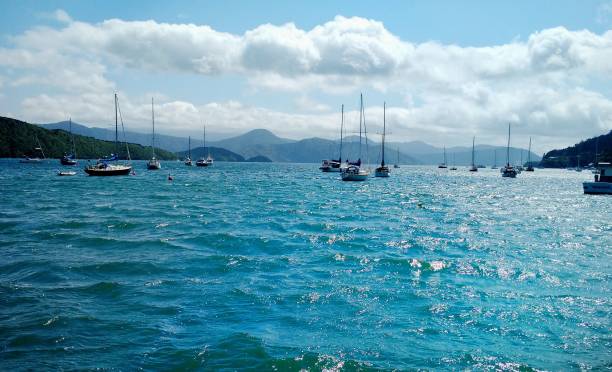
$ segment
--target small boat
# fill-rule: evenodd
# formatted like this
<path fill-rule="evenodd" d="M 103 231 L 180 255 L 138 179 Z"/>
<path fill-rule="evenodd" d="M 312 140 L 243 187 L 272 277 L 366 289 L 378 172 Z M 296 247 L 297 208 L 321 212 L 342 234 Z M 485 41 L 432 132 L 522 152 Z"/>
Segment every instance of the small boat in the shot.
<path fill-rule="evenodd" d="M 132 169 L 131 164 L 125 164 L 111 163 L 119 160 L 118 151 L 119 153 L 118 130 L 118 98 L 116 92 L 114 96 L 115 100 L 115 153 L 110 156 L 111 157 L 101 159 L 95 164 L 86 166 L 84 170 L 89 176 L 110 176 L 129 175 Z M 126 148 L 128 156 L 128 160 L 130 160 L 129 155 L 129 149 L 126 142 Z"/>
<path fill-rule="evenodd" d="M 36 164 L 37 163 L 41 163 L 44 158 L 45 160 L 45 156 L 42 147 L 38 138 L 36 134 L 35 137 L 37 143 L 37 147 L 34 148 L 34 153 L 39 152 L 42 156 L 42 158 L 38 156 L 28 157 L 29 156 L 24 156 L 20 161 L 20 163 L 32 163 Z"/>
<path fill-rule="evenodd" d="M 577 165 L 575 169 L 573 169 L 577 172 L 582 172 L 583 169 L 582 168 L 580 165 L 580 155 L 577 155 Z"/>
<path fill-rule="evenodd" d="M 321 166 L 318 168 L 323 172 L 341 172 L 342 168 L 342 157 L 343 137 L 343 133 L 344 113 L 343 108 L 344 110 L 344 106 L 342 103 L 341 110 L 341 121 L 340 140 L 339 159 L 335 160 L 335 159 L 328 160 L 328 159 L 323 160 Z"/>
<path fill-rule="evenodd" d="M 447 168 L 447 164 L 445 147 L 444 145 L 443 161 L 444 162 L 440 164 L 439 163 L 438 168 L 442 169 L 446 169 Z"/>
<path fill-rule="evenodd" d="M 594 175 L 594 182 L 583 182 L 583 188 L 584 194 L 605 194 L 612 195 L 612 164 L 608 163 L 600 163 L 596 165 L 598 172 L 599 173 Z"/>
<path fill-rule="evenodd" d="M 71 129 L 71 118 L 69 118 L 69 131 L 71 139 L 72 149 L 70 150 L 72 150 L 70 154 L 64 154 L 60 161 L 61 164 L 67 166 L 73 166 L 77 165 L 76 154 L 74 139 Z"/>
<path fill-rule="evenodd" d="M 478 167 L 476 167 L 475 162 L 475 137 L 473 137 L 473 144 L 471 162 L 471 166 L 469 169 L 470 172 L 476 172 L 478 171 Z"/>
<path fill-rule="evenodd" d="M 451 168 L 448 169 L 452 171 L 457 170 L 457 167 L 455 165 L 455 153 L 453 153 L 453 164 Z"/>
<path fill-rule="evenodd" d="M 154 102 L 153 97 L 151 101 L 152 105 L 152 147 L 152 156 L 150 160 L 148 161 L 147 165 L 147 169 L 150 170 L 157 170 L 161 169 L 161 165 L 159 160 L 157 158 L 156 160 L 155 151 L 155 131 L 154 110 Z"/>
<path fill-rule="evenodd" d="M 58 176 L 75 176 L 76 174 L 76 172 L 74 171 L 58 171 Z"/>
<path fill-rule="evenodd" d="M 188 155 L 186 159 L 184 160 L 184 164 L 187 166 L 193 166 L 193 163 L 191 157 L 190 136 L 189 135 L 188 142 Z"/>
<path fill-rule="evenodd" d="M 398 146 L 397 153 L 397 160 L 395 164 L 394 163 L 394 168 L 396 169 L 400 168 L 399 161 L 399 148 Z"/>
<path fill-rule="evenodd" d="M 380 166 L 375 169 L 375 177 L 389 177 L 390 173 L 390 169 L 385 163 L 384 159 L 385 153 L 385 148 L 386 126 L 386 102 L 384 102 L 383 109 L 383 124 L 382 145 L 381 143 L 382 149 L 382 153 L 381 162 Z"/>
<path fill-rule="evenodd" d="M 208 155 L 205 159 L 203 156 L 199 158 L 196 162 L 196 166 L 201 167 L 207 167 L 212 165 L 213 164 L 213 160 L 209 152 L 208 151 Z M 206 133 L 205 128 L 205 124 L 203 127 L 203 149 L 206 150 L 205 141 L 205 137 Z"/>
<path fill-rule="evenodd" d="M 490 168 L 493 169 L 498 169 L 496 163 L 497 154 L 497 150 L 494 150 L 494 162 L 492 167 Z"/>
<path fill-rule="evenodd" d="M 510 145 L 510 123 L 508 126 L 508 139 L 507 150 L 506 165 L 500 169 L 500 170 L 502 177 L 512 178 L 516 178 L 518 171 L 511 165 L 510 164 L 510 153 L 509 149 Z"/>
<path fill-rule="evenodd" d="M 361 168 L 361 155 L 362 133 L 362 124 L 363 122 L 364 131 L 365 133 L 365 122 L 364 117 L 363 98 L 360 94 L 360 117 L 359 126 L 360 124 L 359 133 L 359 157 L 357 162 L 353 163 L 348 163 L 348 166 L 341 171 L 341 179 L 344 181 L 363 181 L 367 180 L 369 176 L 369 172 L 366 170 Z M 367 142 L 367 136 L 366 139 Z"/>

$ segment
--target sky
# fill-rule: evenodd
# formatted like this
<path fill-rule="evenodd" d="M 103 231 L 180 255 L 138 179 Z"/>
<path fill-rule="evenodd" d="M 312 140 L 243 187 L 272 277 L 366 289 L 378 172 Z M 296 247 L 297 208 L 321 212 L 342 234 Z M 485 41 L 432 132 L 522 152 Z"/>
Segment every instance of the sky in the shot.
<path fill-rule="evenodd" d="M 384 101 L 390 141 L 422 141 L 439 146 L 469 145 L 474 135 L 478 144 L 505 145 L 508 123 L 512 123 L 512 145 L 526 147 L 531 136 L 537 153 L 564 146 L 612 130 L 612 0 L 600 1 L 302 1 L 160 1 L 136 2 L 114 1 L 0 1 L 0 114 L 35 123 L 58 122 L 69 118 L 89 126 L 110 127 L 114 121 L 113 93 L 117 92 L 126 129 L 145 132 L 151 127 L 151 97 L 155 98 L 156 131 L 171 135 L 199 135 L 204 122 L 211 139 L 226 137 L 257 128 L 269 129 L 279 136 L 296 139 L 313 137 L 336 138 L 339 134 L 341 104 L 344 106 L 347 133 L 358 132 L 359 94 L 363 94 L 369 136 L 377 140 L 382 129 Z"/>

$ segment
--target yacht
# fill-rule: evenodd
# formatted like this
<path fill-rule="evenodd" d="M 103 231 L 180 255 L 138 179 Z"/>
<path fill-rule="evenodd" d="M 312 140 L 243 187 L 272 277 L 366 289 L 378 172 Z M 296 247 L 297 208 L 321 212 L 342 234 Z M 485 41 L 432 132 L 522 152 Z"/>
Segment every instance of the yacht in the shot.
<path fill-rule="evenodd" d="M 380 166 L 375 169 L 375 177 L 389 177 L 390 173 L 390 169 L 385 163 L 384 157 L 385 155 L 385 147 L 386 125 L 386 101 L 383 106 L 383 122 L 382 147 L 382 155 L 381 162 Z"/>
<path fill-rule="evenodd" d="M 442 169 L 446 169 L 447 167 L 447 163 L 445 147 L 444 145 L 443 156 L 443 163 L 439 164 L 438 167 L 438 168 Z"/>
<path fill-rule="evenodd" d="M 63 165 L 69 166 L 73 166 L 77 165 L 76 154 L 74 139 L 71 129 L 71 118 L 69 118 L 69 132 L 71 139 L 71 143 L 72 147 L 71 152 L 70 154 L 64 154 L 64 156 L 60 159 L 60 163 Z"/>
<path fill-rule="evenodd" d="M 502 175 L 502 177 L 515 178 L 517 174 L 517 170 L 511 165 L 510 164 L 510 154 L 509 150 L 510 146 L 510 123 L 508 126 L 508 139 L 507 148 L 506 165 L 500 169 L 500 171 Z"/>
<path fill-rule="evenodd" d="M 399 161 L 399 148 L 398 146 L 397 153 L 397 160 L 395 164 L 394 163 L 394 168 L 396 169 L 400 168 Z"/>
<path fill-rule="evenodd" d="M 357 162 L 351 163 L 349 162 L 346 168 L 342 169 L 341 174 L 341 179 L 344 181 L 363 181 L 367 180 L 369 176 L 369 172 L 361 167 L 361 156 L 362 134 L 362 123 L 364 128 L 363 132 L 365 133 L 365 124 L 363 102 L 363 98 L 361 93 L 360 97 L 360 101 L 359 142 L 359 157 Z M 367 141 L 367 134 L 366 136 L 366 143 Z"/>
<path fill-rule="evenodd" d="M 527 166 L 525 169 L 526 172 L 534 172 L 534 168 L 533 165 L 531 161 L 531 136 L 529 139 L 528 155 Z"/>
<path fill-rule="evenodd" d="M 200 157 L 196 162 L 196 166 L 203 167 L 207 167 L 212 165 L 213 164 L 213 160 L 211 156 L 209 150 L 208 155 L 205 159 L 204 156 Z M 204 124 L 203 131 L 203 150 L 206 150 L 205 135 L 206 135 L 205 126 Z"/>
<path fill-rule="evenodd" d="M 155 153 L 155 131 L 154 110 L 154 104 L 153 97 L 151 101 L 152 107 L 152 147 L 152 156 L 150 160 L 148 161 L 147 165 L 147 169 L 152 170 L 157 170 L 161 169 L 161 165 L 158 159 L 156 158 Z"/>
<path fill-rule="evenodd" d="M 25 156 L 20 160 L 20 163 L 41 163 L 44 158 L 45 160 L 45 156 L 42 147 L 38 138 L 36 134 L 35 137 L 37 145 L 38 146 L 34 148 L 34 152 L 37 153 L 37 152 L 41 154 L 42 158 L 38 156 L 35 156 L 31 157 Z"/>
<path fill-rule="evenodd" d="M 344 106 L 342 103 L 341 110 L 341 118 L 340 143 L 339 156 L 338 160 L 333 159 L 329 160 L 323 160 L 320 168 L 319 169 L 323 172 L 341 172 L 342 168 L 342 157 L 343 137 L 343 133 L 344 113 L 343 108 L 344 110 Z"/>
<path fill-rule="evenodd" d="M 605 194 L 612 195 L 612 164 L 608 163 L 600 163 L 596 165 L 598 172 L 599 173 L 594 175 L 594 182 L 584 182 L 583 185 L 584 194 Z"/>
<path fill-rule="evenodd" d="M 475 162 L 475 137 L 473 137 L 473 144 L 471 161 L 471 165 L 469 169 L 470 172 L 476 172 L 478 171 L 478 167 L 476 167 Z"/>
<path fill-rule="evenodd" d="M 457 168 L 455 164 L 455 154 L 453 151 L 453 165 L 448 169 L 452 171 L 457 170 Z"/>
<path fill-rule="evenodd" d="M 191 144 L 190 137 L 189 135 L 188 140 L 188 156 L 185 158 L 184 163 L 187 166 L 193 166 L 193 163 L 191 157 L 191 147 L 190 142 Z"/>

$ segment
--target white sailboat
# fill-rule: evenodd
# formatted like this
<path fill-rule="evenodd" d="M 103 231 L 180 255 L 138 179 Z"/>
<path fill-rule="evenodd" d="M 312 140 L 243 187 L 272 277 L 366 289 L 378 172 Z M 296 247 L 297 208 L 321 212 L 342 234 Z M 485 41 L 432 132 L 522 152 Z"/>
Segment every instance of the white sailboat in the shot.
<path fill-rule="evenodd" d="M 508 124 L 508 139 L 507 148 L 506 165 L 501 169 L 500 170 L 502 177 L 512 178 L 516 178 L 517 173 L 518 173 L 516 169 L 510 164 L 510 124 Z"/>
<path fill-rule="evenodd" d="M 494 150 L 494 162 L 492 167 L 490 168 L 493 169 L 498 169 L 497 164 L 496 166 L 497 156 L 497 150 Z"/>
<path fill-rule="evenodd" d="M 188 140 L 188 155 L 186 159 L 184 160 L 184 164 L 187 166 L 191 166 L 193 165 L 191 157 L 191 147 L 190 142 L 191 144 L 190 137 L 189 135 Z"/>
<path fill-rule="evenodd" d="M 582 172 L 582 167 L 580 165 L 580 155 L 577 155 L 577 165 L 575 169 L 575 171 L 580 172 Z"/>
<path fill-rule="evenodd" d="M 206 158 L 203 156 L 199 158 L 196 162 L 196 166 L 203 167 L 207 167 L 211 165 L 213 161 L 210 155 L 210 152 L 208 152 L 208 156 Z M 205 143 L 206 135 L 206 127 L 204 124 L 203 129 L 203 150 L 206 150 L 206 141 Z"/>
<path fill-rule="evenodd" d="M 445 145 L 444 148 L 443 163 L 439 164 L 438 167 L 438 168 L 445 169 L 447 168 L 447 163 L 446 154 Z"/>
<path fill-rule="evenodd" d="M 152 170 L 157 170 L 161 169 L 161 165 L 158 159 L 156 158 L 155 153 L 155 131 L 154 110 L 154 102 L 153 97 L 151 101 L 152 115 L 152 156 L 150 160 L 148 161 L 147 165 L 147 169 Z"/>
<path fill-rule="evenodd" d="M 455 164 L 455 154 L 453 151 L 453 164 L 451 168 L 448 169 L 452 171 L 457 170 L 457 168 Z"/>
<path fill-rule="evenodd" d="M 71 128 L 72 128 L 71 122 L 71 118 L 69 118 L 69 132 L 71 139 L 71 152 L 72 153 L 68 154 L 65 153 L 63 157 L 60 159 L 60 163 L 63 165 L 69 166 L 73 166 L 77 165 L 76 154 L 74 139 Z"/>
<path fill-rule="evenodd" d="M 396 168 L 396 169 L 400 168 L 399 161 L 399 146 L 397 149 L 397 160 L 395 164 L 394 163 L 394 168 Z"/>
<path fill-rule="evenodd" d="M 24 156 L 24 158 L 20 160 L 20 163 L 41 163 L 45 158 L 45 156 L 42 147 L 38 138 L 36 134 L 35 137 L 37 145 L 34 149 L 35 154 L 37 152 L 41 154 L 42 158 L 38 156 L 28 157 L 29 156 Z"/>
<path fill-rule="evenodd" d="M 363 181 L 367 180 L 369 176 L 369 172 L 361 167 L 361 160 L 362 130 L 362 121 L 365 128 L 364 110 L 363 105 L 363 98 L 361 93 L 360 97 L 360 101 L 359 140 L 359 157 L 357 162 L 351 163 L 349 162 L 347 167 L 342 169 L 341 176 L 342 181 Z"/>
<path fill-rule="evenodd" d="M 471 166 L 469 169 L 470 172 L 477 172 L 478 170 L 478 169 L 475 164 L 475 137 L 473 137 L 473 144 L 471 160 Z"/>
<path fill-rule="evenodd" d="M 385 163 L 384 157 L 385 155 L 385 148 L 386 126 L 386 102 L 384 102 L 383 109 L 383 122 L 382 147 L 382 155 L 381 162 L 380 166 L 375 169 L 375 177 L 389 177 L 390 173 L 389 167 Z"/>

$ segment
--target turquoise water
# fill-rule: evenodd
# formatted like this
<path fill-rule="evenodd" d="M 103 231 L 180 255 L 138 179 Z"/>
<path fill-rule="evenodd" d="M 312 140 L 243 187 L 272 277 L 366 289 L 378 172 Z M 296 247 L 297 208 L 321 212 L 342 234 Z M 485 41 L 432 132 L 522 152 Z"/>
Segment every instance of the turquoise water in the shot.
<path fill-rule="evenodd" d="M 145 171 L 145 162 L 136 162 L 137 176 L 103 178 L 87 177 L 80 168 L 76 177 L 56 177 L 57 162 L 38 165 L 20 164 L 13 160 L 0 160 L 0 366 L 1 370 L 94 368 L 121 369 L 241 369 L 286 370 L 453 369 L 552 370 L 612 368 L 611 304 L 612 284 L 612 197 L 583 195 L 581 183 L 593 175 L 562 170 L 539 170 L 503 180 L 496 169 L 471 174 L 464 168 L 454 172 L 428 167 L 402 167 L 386 179 L 372 179 L 364 183 L 342 183 L 337 174 L 320 174 L 316 164 L 269 164 L 217 163 L 211 168 L 187 168 L 180 163 L 164 162 L 162 172 Z M 168 168 L 176 178 L 167 182 Z"/>

